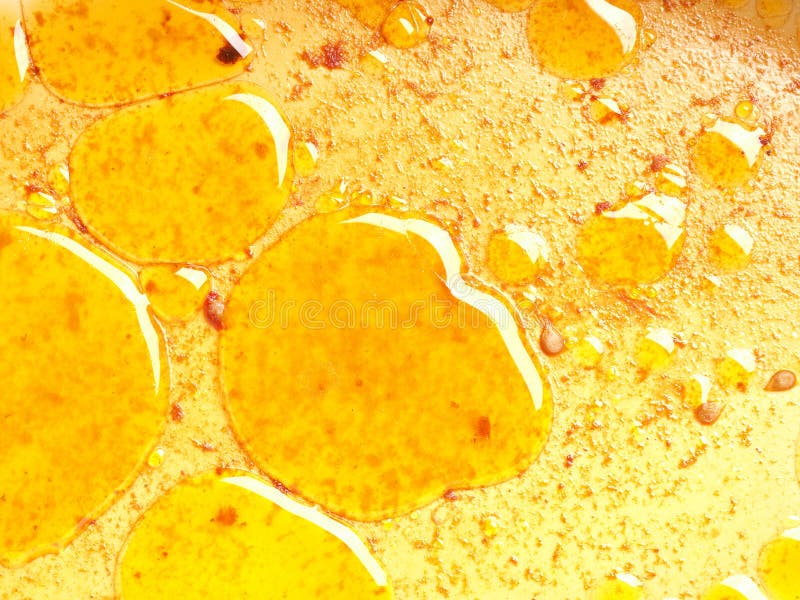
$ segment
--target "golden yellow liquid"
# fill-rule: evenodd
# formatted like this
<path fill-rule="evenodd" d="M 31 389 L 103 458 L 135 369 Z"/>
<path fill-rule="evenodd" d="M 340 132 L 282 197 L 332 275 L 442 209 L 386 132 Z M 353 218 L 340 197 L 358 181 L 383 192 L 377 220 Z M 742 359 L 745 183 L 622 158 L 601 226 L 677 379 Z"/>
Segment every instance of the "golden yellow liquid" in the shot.
<path fill-rule="evenodd" d="M 239 255 L 273 222 L 288 199 L 294 170 L 289 159 L 291 133 L 286 122 L 261 88 L 251 85 L 227 84 L 210 87 L 123 109 L 94 124 L 81 135 L 70 154 L 70 193 L 80 217 L 89 229 L 119 254 L 143 262 L 208 263 Z"/>
<path fill-rule="evenodd" d="M 560 76 L 579 79 L 601 78 L 613 74 L 633 59 L 639 45 L 642 12 L 638 2 L 634 0 L 537 0 L 532 6 L 529 14 L 528 39 L 535 58 L 545 69 Z"/>
<path fill-rule="evenodd" d="M 200 475 L 182 482 L 170 490 L 145 512 L 130 534 L 119 560 L 117 586 L 118 598 L 126 600 L 149 600 L 155 598 L 211 599 L 270 597 L 299 600 L 322 598 L 349 600 L 392 597 L 383 571 L 369 554 L 368 549 L 340 524 L 320 515 L 314 510 L 283 499 L 284 507 L 276 502 L 273 487 L 243 472 L 225 471 Z"/>
<path fill-rule="evenodd" d="M 15 47 L 15 28 L 21 17 L 19 6 L 16 2 L 7 2 L 0 5 L 0 115 L 19 100 L 24 90 L 27 79 L 27 69 L 20 74 L 18 51 Z"/>
<path fill-rule="evenodd" d="M 258 258 L 234 289 L 225 311 L 221 345 L 222 376 L 233 428 L 260 467 L 286 487 L 336 513 L 359 520 L 374 520 L 404 514 L 451 490 L 506 480 L 524 470 L 541 450 L 549 430 L 552 413 L 550 393 L 529 355 L 511 314 L 502 303 L 461 281 L 461 260 L 447 233 L 434 224 L 413 219 L 347 211 L 318 216 L 296 227 Z"/>
<path fill-rule="evenodd" d="M 247 65 L 248 43 L 242 39 L 236 19 L 220 3 L 191 0 L 172 2 L 161 0 L 25 0 L 22 4 L 31 53 L 44 81 L 53 92 L 69 101 L 91 105 L 115 105 L 191 88 L 234 76 L 242 72 Z"/>
<path fill-rule="evenodd" d="M 566 339 L 564 352 L 542 359 L 553 394 L 552 430 L 534 465 L 506 481 L 477 489 L 478 478 L 463 478 L 466 490 L 433 493 L 443 482 L 404 481 L 403 506 L 424 505 L 384 522 L 348 522 L 386 567 L 398 598 L 586 598 L 629 573 L 639 579 L 643 597 L 743 597 L 740 591 L 720 583 L 736 572 L 758 581 L 759 551 L 775 537 L 800 500 L 796 478 L 798 405 L 795 389 L 779 394 L 761 389 L 776 370 L 800 368 L 796 317 L 797 215 L 791 200 L 800 194 L 796 149 L 798 102 L 792 73 L 800 72 L 796 41 L 734 17 L 717 3 L 641 1 L 647 43 L 626 52 L 618 31 L 600 35 L 620 45 L 599 54 L 616 76 L 575 86 L 556 79 L 525 37 L 531 14 L 502 12 L 481 1 L 424 3 L 436 22 L 427 41 L 408 51 L 391 48 L 378 34 L 382 20 L 367 28 L 335 2 L 230 2 L 255 51 L 245 70 L 240 60 L 222 70 L 266 89 L 299 139 L 313 141 L 322 159 L 296 179 L 271 228 L 269 209 L 252 219 L 237 214 L 239 197 L 222 185 L 216 189 L 233 208 L 217 219 L 222 237 L 204 245 L 190 227 L 164 217 L 185 172 L 197 181 L 199 169 L 164 154 L 165 143 L 132 152 L 129 136 L 104 145 L 83 165 L 112 164 L 116 152 L 134 160 L 141 182 L 129 174 L 108 218 L 88 226 L 77 198 L 96 176 L 113 196 L 115 178 L 85 168 L 72 192 L 57 175 L 83 132 L 115 118 L 111 110 L 55 98 L 44 60 L 20 101 L 0 118 L 0 208 L 39 216 L 38 228 L 68 228 L 86 244 L 149 264 L 137 269 L 167 340 L 172 380 L 155 453 L 143 447 L 145 462 L 117 465 L 138 474 L 88 519 L 64 551 L 0 569 L 0 598 L 114 598 L 119 592 L 118 560 L 130 531 L 165 494 L 197 474 L 230 467 L 272 476 L 272 461 L 247 444 L 237 415 L 229 416 L 217 345 L 234 335 L 196 309 L 197 294 L 187 288 L 167 290 L 175 281 L 163 261 L 184 265 L 191 242 L 214 279 L 216 313 L 232 315 L 244 271 L 267 272 L 264 261 L 278 255 L 316 210 L 337 210 L 348 203 L 386 205 L 440 224 L 461 254 L 469 285 L 525 308 L 525 337 L 535 343 L 545 317 Z M 644 244 L 626 228 L 617 236 L 636 253 L 659 247 L 655 281 L 642 283 L 626 255 L 609 268 L 613 277 L 626 268 L 633 275 L 607 283 L 588 274 L 586 257 L 602 261 L 602 251 L 578 252 L 581 233 L 602 215 L 655 190 L 678 195 L 686 206 L 683 244 L 675 255 L 651 231 L 668 218 L 646 210 Z M 734 111 L 743 129 L 762 127 L 771 139 L 746 177 L 751 185 L 726 185 L 693 166 L 682 175 L 655 164 L 692 165 L 699 125 L 711 109 L 724 115 Z M 489 267 L 490 236 L 513 222 L 540 233 L 550 246 L 550 267 L 512 283 Z M 713 233 L 731 222 L 749 230 L 756 241 L 750 261 L 733 272 L 719 267 L 712 253 Z M 418 462 L 409 473 L 428 474 L 433 451 L 451 464 L 464 447 L 439 448 L 454 432 L 439 428 L 423 461 L 400 453 L 368 469 Z M 240 406 L 257 417 L 271 392 L 301 385 L 274 379 L 263 367 L 272 347 L 243 365 L 262 391 L 257 402 Z M 300 417 L 284 399 L 278 419 L 285 441 L 320 432 L 313 410 Z M 66 89 L 109 86 L 108 69 L 99 64 L 78 68 L 64 63 Z M 714 424 L 700 424 L 688 386 L 699 375 L 709 378 L 707 401 L 725 407 Z M 113 65 L 121 74 L 158 72 L 168 59 L 129 51 L 130 38 L 119 40 L 130 62 Z M 347 55 L 336 70 L 311 68 L 302 53 L 340 42 Z M 154 148 L 165 162 L 161 181 L 177 180 L 160 199 L 131 209 L 153 185 L 157 163 L 141 161 Z M 184 138 L 215 146 L 220 141 L 186 109 L 187 131 L 171 130 L 179 152 Z M 661 327 L 673 334 L 668 360 L 648 359 L 647 335 Z M 397 266 L 446 292 L 435 265 L 408 260 Z M 495 378 L 493 363 L 464 360 L 452 367 L 457 377 Z M 490 420 L 456 420 L 459 434 L 471 429 L 490 447 L 497 427 Z M 225 48 L 215 32 L 192 48 L 199 66 Z M 357 240 L 319 262 L 333 274 L 362 247 Z M 420 361 L 453 342 L 433 333 L 412 355 Z M 389 65 L 376 73 L 356 68 L 367 51 L 380 51 Z M 474 410 L 518 410 L 517 403 L 485 402 L 494 392 L 486 390 Z M 120 7 L 118 25 L 143 35 L 129 5 Z M 246 190 L 261 171 L 243 153 L 250 177 L 228 164 Z M 308 348 L 294 348 L 291 356 L 317 381 Z M 264 227 L 234 244 L 236 219 Z M 0 281 L 29 284 L 39 276 L 3 269 Z M 397 369 L 405 378 L 403 390 L 423 417 L 409 371 Z M 172 586 L 191 586 L 196 573 L 182 564 Z M 507 477 L 525 468 L 501 457 L 494 466 Z M 119 343 L 103 354 L 80 349 L 75 360 L 118 355 Z M 359 493 L 327 487 L 345 508 Z M 590 14 L 573 32 L 605 27 Z M 430 421 L 401 414 L 400 424 L 429 427 Z M 377 499 L 391 505 L 401 494 L 379 489 Z M 330 361 L 363 369 L 344 351 Z M 346 398 L 330 420 L 340 424 L 351 398 Z M 372 289 L 348 276 L 346 292 Z M 462 334 L 491 341 L 491 327 Z M 371 425 L 346 422 L 345 438 Z M 330 465 L 313 463 L 308 475 L 328 474 Z M 323 244 L 306 241 L 310 256 L 324 253 Z M 130 81 L 120 80 L 121 97 L 132 98 Z M 393 337 L 377 354 L 395 357 Z M 592 112 L 614 100 L 620 112 Z M 385 277 L 387 290 L 411 279 Z M 299 483 L 287 495 L 313 496 Z M 171 303 L 186 292 L 187 304 L 173 311 Z M 87 17 L 64 12 L 63 19 L 77 24 Z M 576 101 L 564 102 L 563 87 L 572 87 Z M 185 201 L 179 211 L 202 223 Z M 748 97 L 759 111 L 735 107 Z M 235 139 L 251 140 L 254 132 L 235 131 Z M 321 242 L 336 228 L 319 225 Z M 40 191 L 55 197 L 55 204 L 37 200 Z M 128 225 L 147 226 L 159 225 L 144 235 Z M 420 238 L 397 249 L 426 247 Z M 286 470 L 301 479 L 307 473 L 292 465 Z M 393 256 L 380 262 L 392 275 Z M 174 103 L 196 92 L 173 93 Z M 135 420 L 131 406 L 119 421 Z M 507 349 L 490 342 L 499 359 Z M 31 386 L 41 374 L 26 371 Z M 709 165 L 729 154 L 712 153 Z M 532 425 L 527 412 L 518 426 Z M 474 464 L 485 467 L 486 452 Z"/>
<path fill-rule="evenodd" d="M 0 222 L 0 271 L 5 289 L 4 310 L 0 311 L 0 375 L 3 382 L 2 447 L 0 461 L 0 563 L 19 564 L 45 553 L 56 552 L 89 524 L 131 481 L 163 427 L 169 383 L 160 331 L 147 312 L 147 302 L 128 273 L 104 255 L 95 252 L 66 231 L 46 231 L 33 221 L 4 216 Z"/>

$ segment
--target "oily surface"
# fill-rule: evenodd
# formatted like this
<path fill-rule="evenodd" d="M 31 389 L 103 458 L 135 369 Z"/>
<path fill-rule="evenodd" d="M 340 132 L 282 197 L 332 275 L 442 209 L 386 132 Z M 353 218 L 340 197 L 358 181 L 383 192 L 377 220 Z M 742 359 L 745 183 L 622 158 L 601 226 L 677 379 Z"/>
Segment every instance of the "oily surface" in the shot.
<path fill-rule="evenodd" d="M 430 2 L 426 8 L 435 19 L 430 41 L 413 50 L 393 50 L 336 4 L 286 0 L 266 4 L 242 2 L 241 21 L 256 17 L 268 25 L 245 78 L 263 86 L 279 101 L 299 140 L 313 140 L 322 152 L 315 173 L 297 181 L 288 212 L 254 249 L 255 254 L 313 211 L 315 199 L 345 178 L 378 196 L 398 196 L 416 210 L 439 218 L 453 233 L 471 272 L 498 286 L 484 265 L 488 235 L 512 222 L 532 226 L 550 242 L 553 268 L 536 282 L 531 311 L 547 315 L 567 338 L 594 334 L 607 348 L 596 369 L 584 369 L 571 349 L 546 362 L 555 396 L 553 430 L 539 460 L 521 477 L 494 487 L 456 494 L 390 523 L 355 526 L 386 568 L 398 598 L 485 598 L 578 597 L 619 570 L 643 580 L 646 597 L 691 598 L 735 572 L 757 577 L 759 550 L 786 528 L 783 518 L 796 512 L 800 495 L 795 472 L 799 413 L 797 390 L 770 394 L 760 389 L 778 368 L 799 369 L 800 347 L 795 323 L 798 222 L 798 51 L 794 38 L 725 12 L 717 3 L 642 2 L 643 26 L 655 32 L 655 42 L 640 49 L 635 60 L 592 92 L 616 98 L 631 109 L 626 121 L 594 122 L 585 111 L 588 99 L 567 101 L 558 79 L 538 66 L 528 46 L 526 12 L 507 14 L 481 2 Z M 144 471 L 129 491 L 58 556 L 47 556 L 0 576 L 0 598 L 112 598 L 116 556 L 137 516 L 183 476 L 221 466 L 255 468 L 236 441 L 224 410 L 216 358 L 217 338 L 199 314 L 189 324 L 165 326 L 174 378 L 169 402 L 179 404 L 158 444 L 166 449 L 162 466 Z M 575 247 L 579 231 L 599 202 L 621 202 L 625 184 L 635 179 L 654 181 L 653 157 L 662 154 L 688 171 L 686 237 L 680 257 L 666 278 L 642 289 L 596 285 L 579 269 Z M 0 121 L 1 204 L 22 211 L 27 185 L 47 186 L 50 170 L 65 161 L 80 132 L 108 112 L 62 104 L 34 81 L 22 101 Z M 750 183 L 730 190 L 706 184 L 692 169 L 690 141 L 699 135 L 707 112 L 728 116 L 740 100 L 756 100 L 771 146 Z M 712 399 L 726 404 L 714 426 L 700 426 L 680 389 L 696 372 L 712 375 L 729 347 L 755 348 L 756 370 L 746 390 L 713 388 Z M 748 228 L 756 239 L 749 266 L 734 272 L 718 272 L 707 252 L 712 233 L 729 222 Z M 680 340 L 666 371 L 645 376 L 633 363 L 637 343 L 650 326 L 670 328 Z M 375 47 L 384 50 L 393 69 L 384 76 L 360 74 L 358 57 Z M 315 68 L 300 56 L 339 42 L 340 69 Z M 215 286 L 226 297 L 248 261 L 214 266 Z M 719 275 L 721 286 L 707 286 L 704 274 Z M 438 168 L 443 155 L 451 158 L 454 169 Z"/>

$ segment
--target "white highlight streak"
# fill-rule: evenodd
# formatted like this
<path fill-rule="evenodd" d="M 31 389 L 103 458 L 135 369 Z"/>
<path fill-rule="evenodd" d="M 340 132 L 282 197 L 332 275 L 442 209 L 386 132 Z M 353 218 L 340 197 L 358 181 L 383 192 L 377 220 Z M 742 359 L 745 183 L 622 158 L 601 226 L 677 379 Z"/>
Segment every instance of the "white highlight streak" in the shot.
<path fill-rule="evenodd" d="M 111 281 L 134 306 L 142 333 L 150 355 L 154 378 L 155 392 L 159 392 L 161 368 L 158 334 L 150 319 L 147 309 L 149 301 L 145 295 L 140 292 L 131 278 L 124 272 L 103 259 L 81 244 L 70 238 L 54 232 L 45 231 L 25 226 L 17 226 L 16 229 L 49 241 L 67 250 L 91 266 Z"/>
<path fill-rule="evenodd" d="M 30 65 L 30 57 L 27 44 L 26 36 L 20 20 L 18 19 L 14 28 L 14 50 L 19 73 L 20 81 L 24 81 L 25 77 Z"/>
<path fill-rule="evenodd" d="M 243 58 L 247 57 L 252 51 L 252 47 L 247 44 L 239 35 L 234 28 L 221 18 L 214 14 L 197 11 L 171 0 L 165 0 L 169 3 L 193 15 L 200 17 L 208 22 L 219 31 L 226 40 L 240 55 Z"/>
<path fill-rule="evenodd" d="M 289 147 L 291 132 L 283 118 L 274 105 L 264 98 L 251 94 L 241 93 L 226 97 L 225 100 L 238 101 L 253 109 L 261 118 L 267 126 L 271 133 L 275 144 L 278 165 L 279 179 L 279 187 L 283 184 L 288 164 Z"/>
<path fill-rule="evenodd" d="M 369 213 L 344 222 L 369 224 L 403 234 L 413 233 L 425 239 L 437 252 L 441 258 L 446 272 L 446 284 L 451 293 L 458 299 L 486 315 L 495 324 L 503 339 L 509 352 L 525 382 L 537 410 L 541 409 L 543 402 L 543 384 L 538 372 L 523 343 L 513 317 L 504 304 L 494 297 L 468 285 L 463 279 L 461 273 L 461 258 L 449 234 L 434 224 L 418 219 L 402 219 L 376 213 Z"/>

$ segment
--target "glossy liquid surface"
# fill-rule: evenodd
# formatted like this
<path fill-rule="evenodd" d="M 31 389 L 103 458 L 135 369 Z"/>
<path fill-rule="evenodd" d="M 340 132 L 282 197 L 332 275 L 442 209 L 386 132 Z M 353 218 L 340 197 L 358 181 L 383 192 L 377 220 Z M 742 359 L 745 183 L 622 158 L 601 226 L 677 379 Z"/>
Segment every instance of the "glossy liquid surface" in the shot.
<path fill-rule="evenodd" d="M 27 81 L 27 75 L 28 59 L 23 30 L 20 23 L 21 15 L 18 4 L 14 2 L 3 2 L 0 6 L 0 115 L 18 101 L 22 95 Z"/>

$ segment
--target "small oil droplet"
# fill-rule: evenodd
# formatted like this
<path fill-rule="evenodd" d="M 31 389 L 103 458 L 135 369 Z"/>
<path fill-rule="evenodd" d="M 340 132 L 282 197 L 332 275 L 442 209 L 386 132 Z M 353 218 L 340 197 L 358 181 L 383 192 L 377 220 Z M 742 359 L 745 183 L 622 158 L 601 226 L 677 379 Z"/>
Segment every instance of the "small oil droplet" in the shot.
<path fill-rule="evenodd" d="M 613 74 L 633 59 L 639 45 L 639 33 L 642 20 L 642 12 L 638 2 L 631 0 L 572 0 L 568 2 L 561 0 L 537 0 L 529 13 L 528 37 L 533 53 L 544 68 L 560 76 L 577 79 L 599 78 Z"/>
<path fill-rule="evenodd" d="M 763 145 L 761 140 L 766 132 L 760 127 L 750 128 L 732 120 L 720 118 L 717 119 L 701 133 L 695 144 L 692 158 L 695 170 L 706 182 L 724 187 L 736 187 L 742 185 L 752 178 L 757 171 L 762 153 Z"/>
<path fill-rule="evenodd" d="M 496 537 L 500 530 L 500 521 L 496 514 L 484 515 L 480 520 L 480 528 L 485 538 L 490 539 Z"/>
<path fill-rule="evenodd" d="M 147 462 L 149 467 L 154 468 L 158 468 L 163 464 L 165 457 L 165 450 L 162 448 L 156 448 L 149 456 Z"/>
<path fill-rule="evenodd" d="M 797 380 L 795 373 L 789 370 L 780 370 L 774 373 L 764 388 L 767 391 L 777 392 L 790 390 L 795 387 Z"/>
<path fill-rule="evenodd" d="M 756 583 L 751 579 L 744 575 L 734 575 L 727 578 L 723 581 L 714 585 L 702 595 L 701 600 L 766 600 L 765 596 Z"/>
<path fill-rule="evenodd" d="M 754 126 L 757 122 L 760 116 L 760 111 L 757 106 L 747 100 L 745 100 L 740 102 L 735 106 L 734 111 L 735 116 L 744 124 L 750 126 Z"/>
<path fill-rule="evenodd" d="M 425 8 L 414 0 L 403 0 L 389 13 L 381 27 L 381 32 L 385 40 L 394 46 L 400 48 L 410 48 L 418 45 L 426 41 L 428 36 L 433 19 L 427 13 Z"/>
<path fill-rule="evenodd" d="M 183 320 L 189 318 L 200 309 L 209 291 L 211 279 L 210 274 L 205 268 L 193 266 L 179 266 L 168 264 L 164 265 L 150 265 L 142 269 L 140 273 L 140 283 L 151 304 L 152 308 L 159 317 L 166 320 Z"/>
<path fill-rule="evenodd" d="M 759 15 L 766 23 L 772 27 L 781 27 L 787 20 L 793 9 L 794 0 L 756 0 L 756 8 Z"/>
<path fill-rule="evenodd" d="M 31 216 L 38 220 L 47 221 L 55 220 L 58 215 L 58 208 L 56 200 L 50 195 L 39 191 L 29 193 L 27 198 L 26 207 L 26 212 Z"/>
<path fill-rule="evenodd" d="M 603 124 L 615 121 L 624 121 L 627 117 L 627 108 L 612 98 L 606 97 L 594 97 L 590 102 L 588 106 L 588 113 L 591 119 L 599 123 Z"/>
<path fill-rule="evenodd" d="M 347 180 L 341 180 L 336 186 L 320 195 L 316 202 L 315 207 L 318 213 L 323 214 L 338 211 L 348 206 L 349 200 L 347 192 L 348 184 Z"/>
<path fill-rule="evenodd" d="M 488 263 L 490 269 L 502 282 L 515 285 L 520 285 L 533 282 L 542 270 L 549 265 L 549 250 L 546 242 L 540 234 L 521 227 L 510 226 L 505 230 L 494 232 L 489 242 L 488 249 Z"/>
<path fill-rule="evenodd" d="M 541 350 L 548 356 L 556 356 L 564 351 L 566 347 L 566 343 L 564 337 L 560 334 L 549 320 L 547 320 L 542 328 L 539 341 Z"/>

